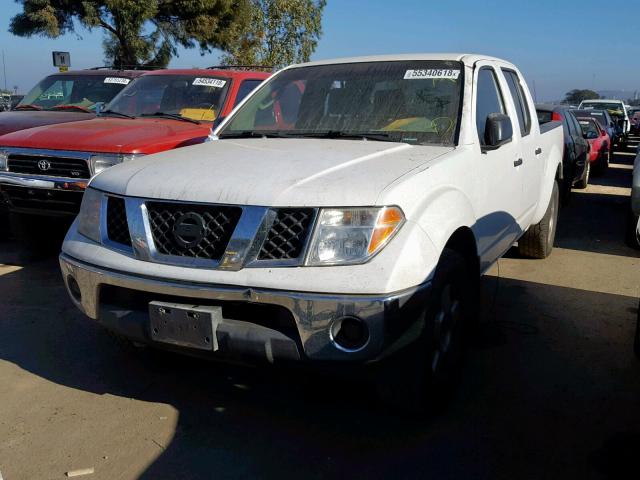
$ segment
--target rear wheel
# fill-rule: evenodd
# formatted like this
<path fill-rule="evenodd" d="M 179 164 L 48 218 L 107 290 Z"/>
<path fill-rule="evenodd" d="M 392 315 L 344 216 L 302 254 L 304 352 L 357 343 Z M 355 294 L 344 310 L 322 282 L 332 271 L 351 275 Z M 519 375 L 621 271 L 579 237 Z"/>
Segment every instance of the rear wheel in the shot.
<path fill-rule="evenodd" d="M 634 352 L 637 358 L 640 359 L 640 305 L 639 303 L 638 309 L 636 325 L 634 344 Z"/>
<path fill-rule="evenodd" d="M 475 293 L 479 283 L 471 271 L 462 255 L 452 249 L 445 249 L 440 259 L 433 278 L 430 300 L 423 311 L 421 321 L 423 325 L 422 333 L 418 341 L 387 361 L 377 380 L 379 396 L 386 402 L 412 413 L 422 413 L 433 412 L 442 408 L 453 393 L 461 366 L 464 348 L 464 333 L 472 318 Z"/>
<path fill-rule="evenodd" d="M 629 210 L 626 232 L 626 242 L 629 247 L 640 250 L 640 238 L 638 238 L 637 227 L 639 219 L 639 215 L 634 215 L 630 208 Z"/>
<path fill-rule="evenodd" d="M 599 175 L 605 174 L 609 167 L 610 160 L 611 154 L 609 149 L 607 147 L 606 152 L 604 149 L 600 151 L 599 157 L 595 165 L 594 164 L 594 169 L 593 173 Z"/>
<path fill-rule="evenodd" d="M 549 256 L 553 248 L 555 237 L 557 224 L 559 199 L 559 190 L 557 182 L 554 183 L 549 204 L 544 216 L 538 224 L 530 226 L 518 242 L 518 248 L 520 255 L 531 258 L 543 259 Z"/>
<path fill-rule="evenodd" d="M 588 185 L 590 176 L 591 168 L 591 163 L 587 158 L 585 169 L 585 173 L 582 179 L 578 181 L 575 185 L 577 189 L 586 189 Z"/>

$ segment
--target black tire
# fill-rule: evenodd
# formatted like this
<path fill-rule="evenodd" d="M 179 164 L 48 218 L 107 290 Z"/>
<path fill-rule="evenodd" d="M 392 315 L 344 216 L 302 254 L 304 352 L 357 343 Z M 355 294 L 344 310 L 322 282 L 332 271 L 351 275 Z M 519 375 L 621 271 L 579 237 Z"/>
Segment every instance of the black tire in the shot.
<path fill-rule="evenodd" d="M 376 380 L 379 396 L 384 402 L 411 414 L 433 414 L 441 410 L 448 402 L 455 390 L 461 367 L 465 348 L 465 333 L 478 309 L 474 308 L 479 282 L 461 254 L 451 249 L 445 249 L 436 268 L 433 279 L 430 298 L 421 316 L 422 332 L 418 340 L 385 362 L 383 369 L 379 370 Z"/>
<path fill-rule="evenodd" d="M 640 250 L 640 241 L 636 232 L 636 228 L 638 221 L 638 216 L 633 214 L 630 208 L 629 213 L 627 218 L 626 237 L 626 242 L 628 246 L 635 249 Z"/>
<path fill-rule="evenodd" d="M 36 257 L 57 254 L 60 250 L 64 235 L 69 226 L 70 221 L 66 219 L 59 219 L 34 215 L 23 215 L 10 213 L 10 221 L 12 232 L 16 240 L 25 247 L 28 253 Z"/>
<path fill-rule="evenodd" d="M 7 210 L 0 207 L 0 241 L 9 239 L 11 234 L 10 219 L 9 214 Z"/>
<path fill-rule="evenodd" d="M 635 333 L 634 346 L 634 352 L 637 358 L 640 359 L 640 304 L 639 302 L 637 316 Z"/>
<path fill-rule="evenodd" d="M 578 189 L 586 189 L 588 185 L 590 176 L 591 168 L 591 163 L 587 158 L 586 162 L 585 171 L 583 178 L 582 178 L 574 185 Z"/>
<path fill-rule="evenodd" d="M 601 150 L 599 157 L 594 166 L 593 171 L 594 175 L 598 175 L 599 176 L 604 175 L 607 171 L 609 167 L 611 155 L 610 151 L 607 147 L 607 151 Z"/>
<path fill-rule="evenodd" d="M 553 249 L 555 238 L 558 217 L 559 189 L 556 181 L 554 183 L 552 193 L 548 207 L 543 218 L 538 224 L 530 226 L 518 242 L 518 250 L 521 256 L 538 259 L 543 259 L 548 257 Z"/>

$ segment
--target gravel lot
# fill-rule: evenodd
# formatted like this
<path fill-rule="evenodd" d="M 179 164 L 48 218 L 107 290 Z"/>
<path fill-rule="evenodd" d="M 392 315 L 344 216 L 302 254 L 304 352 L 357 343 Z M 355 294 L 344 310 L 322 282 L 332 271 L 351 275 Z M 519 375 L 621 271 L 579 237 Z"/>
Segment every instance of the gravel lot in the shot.
<path fill-rule="evenodd" d="M 126 351 L 72 306 L 61 283 L 55 254 L 37 259 L 15 242 L 0 243 L 0 470 L 3 480 L 65 478 L 65 471 L 94 467 L 95 473 L 85 478 L 105 479 L 250 478 L 474 478 L 620 478 L 627 467 L 635 470 L 628 478 L 640 475 L 640 362 L 632 355 L 632 340 L 640 290 L 640 254 L 624 246 L 624 232 L 635 141 L 626 152 L 618 153 L 606 177 L 593 177 L 588 190 L 574 191 L 573 202 L 562 210 L 555 250 L 547 261 L 525 260 L 509 254 L 484 279 L 485 321 L 472 347 L 457 396 L 444 413 L 424 423 L 381 406 L 364 385 L 298 371 L 242 369 L 170 355 Z"/>

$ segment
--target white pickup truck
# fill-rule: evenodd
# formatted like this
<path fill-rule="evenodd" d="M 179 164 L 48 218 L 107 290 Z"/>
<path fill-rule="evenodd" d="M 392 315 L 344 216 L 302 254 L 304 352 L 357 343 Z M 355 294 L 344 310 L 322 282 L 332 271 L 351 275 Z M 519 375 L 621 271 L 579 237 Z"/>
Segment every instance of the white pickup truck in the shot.
<path fill-rule="evenodd" d="M 510 63 L 486 56 L 455 54 L 416 54 L 321 61 L 288 67 L 263 84 L 216 127 L 208 143 L 125 162 L 94 177 L 84 197 L 80 213 L 65 240 L 59 262 L 71 298 L 86 315 L 131 341 L 227 360 L 301 361 L 311 364 L 380 364 L 385 358 L 411 358 L 411 369 L 422 393 L 446 384 L 459 362 L 463 330 L 477 313 L 479 277 L 516 242 L 522 255 L 544 259 L 552 250 L 556 228 L 563 137 L 557 122 L 539 126 L 531 97 L 520 72 Z"/>

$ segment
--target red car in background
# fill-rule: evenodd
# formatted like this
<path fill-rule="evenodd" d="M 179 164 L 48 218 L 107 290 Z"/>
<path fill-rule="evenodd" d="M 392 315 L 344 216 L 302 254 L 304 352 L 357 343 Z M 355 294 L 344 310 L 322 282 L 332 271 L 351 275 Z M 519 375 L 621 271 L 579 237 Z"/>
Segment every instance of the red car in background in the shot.
<path fill-rule="evenodd" d="M 124 161 L 132 161 L 137 157 L 204 142 L 210 133 L 215 119 L 229 114 L 233 108 L 271 74 L 266 72 L 219 67 L 207 69 L 161 70 L 146 73 L 118 94 L 97 117 L 93 119 L 27 129 L 0 136 L 0 206 L 4 203 L 11 213 L 11 226 L 19 236 L 33 239 L 39 235 L 30 229 L 38 226 L 45 217 L 60 216 L 74 217 L 79 209 L 84 190 L 90 178 L 105 169 Z"/>
<path fill-rule="evenodd" d="M 609 146 L 611 142 L 608 134 L 593 117 L 578 117 L 584 136 L 590 144 L 590 151 L 588 157 L 591 166 L 595 174 L 602 174 L 608 169 L 610 158 L 610 151 Z"/>

